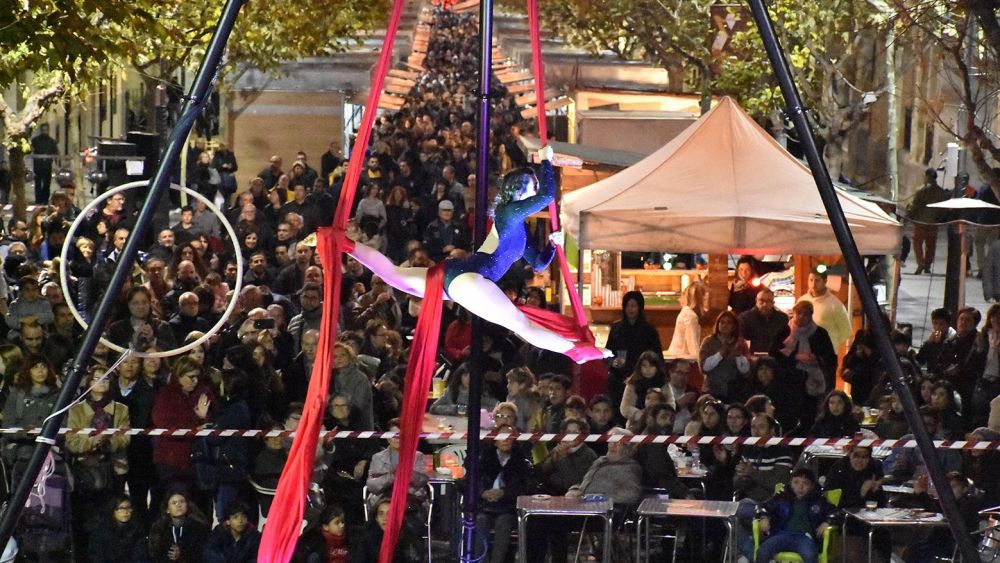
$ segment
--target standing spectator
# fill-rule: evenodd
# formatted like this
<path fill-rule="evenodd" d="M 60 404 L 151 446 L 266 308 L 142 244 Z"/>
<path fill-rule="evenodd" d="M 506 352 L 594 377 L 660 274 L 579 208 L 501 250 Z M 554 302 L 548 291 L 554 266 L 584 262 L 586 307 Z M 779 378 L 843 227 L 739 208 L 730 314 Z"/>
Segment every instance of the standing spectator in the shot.
<path fill-rule="evenodd" d="M 340 141 L 333 140 L 329 143 L 328 150 L 321 155 L 321 162 L 320 177 L 326 184 L 332 184 L 330 177 L 334 170 L 341 166 L 344 160 Z"/>
<path fill-rule="evenodd" d="M 851 337 L 852 331 L 849 313 L 841 300 L 827 288 L 827 272 L 814 270 L 809 273 L 808 280 L 808 292 L 799 298 L 798 302 L 808 301 L 813 305 L 814 319 L 817 324 L 826 330 L 835 351 Z"/>
<path fill-rule="evenodd" d="M 128 428 L 152 428 L 152 413 L 155 399 L 153 388 L 140 374 L 137 364 L 138 358 L 130 357 L 124 361 L 117 371 L 117 377 L 111 388 L 110 394 L 113 399 L 127 408 L 128 416 Z M 134 499 L 133 506 L 137 508 L 138 516 L 145 521 L 148 515 L 147 494 L 153 491 L 153 507 L 161 500 L 157 490 L 157 479 L 156 468 L 152 461 L 153 455 L 152 437 L 139 435 L 134 437 L 127 450 L 128 470 L 126 474 L 126 481 L 130 493 Z"/>
<path fill-rule="evenodd" d="M 38 134 L 31 139 L 32 164 L 35 177 L 35 203 L 43 206 L 48 202 L 52 178 L 53 162 L 59 155 L 59 149 L 56 140 L 49 135 L 50 130 L 48 124 L 42 123 L 38 128 Z"/>
<path fill-rule="evenodd" d="M 435 261 L 440 261 L 456 248 L 465 250 L 469 250 L 469 238 L 465 226 L 454 219 L 455 205 L 449 200 L 444 199 L 438 205 L 438 218 L 427 226 L 424 236 L 424 246 L 431 259 Z"/>
<path fill-rule="evenodd" d="M 646 320 L 644 308 L 645 304 L 643 295 L 637 291 L 629 291 L 622 296 L 622 318 L 611 325 L 606 347 L 615 354 L 611 364 L 609 387 L 608 392 L 612 400 L 620 403 L 624 392 L 625 379 L 633 373 L 642 353 L 648 350 L 661 357 L 663 348 L 656 328 Z"/>
<path fill-rule="evenodd" d="M 744 381 L 750 369 L 749 354 L 749 347 L 740 334 L 738 319 L 732 311 L 723 311 L 717 318 L 714 333 L 703 340 L 699 354 L 699 358 L 705 375 L 705 379 L 702 390 L 725 402 L 731 401 L 742 402 L 749 396 L 749 382 Z"/>
<path fill-rule="evenodd" d="M 736 278 L 730 289 L 730 293 L 728 303 L 733 312 L 738 316 L 752 309 L 755 305 L 756 299 L 756 295 L 760 290 L 759 280 L 755 283 L 754 258 L 747 256 L 743 256 L 736 262 Z"/>
<path fill-rule="evenodd" d="M 98 434 L 91 436 L 83 434 L 73 434 L 66 438 L 66 449 L 74 458 L 74 468 L 75 486 L 73 492 L 72 528 L 75 545 L 82 546 L 86 544 L 86 525 L 98 516 L 97 510 L 108 494 L 120 494 L 124 489 L 127 458 L 126 449 L 131 438 L 123 434 Z M 124 429 L 129 427 L 128 407 L 114 400 L 110 392 L 110 384 L 103 366 L 89 369 L 83 385 L 90 388 L 85 400 L 73 406 L 69 411 L 67 423 L 70 428 L 93 428 L 100 431 L 112 428 Z"/>
<path fill-rule="evenodd" d="M 238 163 L 234 153 L 226 143 L 220 142 L 217 149 L 215 150 L 212 162 L 212 166 L 219 172 L 221 181 L 218 187 L 218 192 L 221 197 L 221 205 L 218 207 L 224 207 L 229 198 L 235 193 L 237 186 L 235 175 L 238 169 Z M 219 203 L 213 199 L 213 203 Z"/>
<path fill-rule="evenodd" d="M 157 391 L 152 413 L 153 423 L 157 428 L 198 428 L 212 419 L 217 409 L 217 402 L 214 394 L 206 384 L 200 382 L 201 368 L 189 357 L 181 357 L 171 367 L 171 380 L 168 385 Z M 193 486 L 193 477 L 191 465 L 191 440 L 184 438 L 158 437 L 154 443 L 153 460 L 156 465 L 160 480 L 165 485 L 176 482 Z M 201 503 L 210 509 L 211 498 L 201 498 Z"/>
<path fill-rule="evenodd" d="M 385 229 L 387 240 L 387 256 L 395 263 L 402 262 L 406 257 L 406 243 L 416 238 L 416 228 L 406 189 L 400 185 L 396 185 L 391 190 L 386 200 L 385 207 L 386 218 Z"/>
<path fill-rule="evenodd" d="M 269 190 L 272 188 L 278 183 L 278 179 L 285 173 L 282 170 L 282 161 L 281 157 L 277 155 L 273 155 L 269 161 L 270 163 L 268 167 L 259 172 L 257 176 L 261 179 L 263 190 Z"/>
<path fill-rule="evenodd" d="M 775 309 L 773 292 L 768 287 L 761 287 L 755 296 L 755 304 L 753 308 L 738 315 L 742 335 L 750 344 L 750 350 L 754 353 L 764 353 L 769 352 L 773 349 L 777 334 L 788 325 L 788 316 L 782 311 Z"/>
<path fill-rule="evenodd" d="M 707 288 L 702 281 L 698 280 L 693 282 L 685 289 L 681 299 L 682 308 L 677 318 L 669 348 L 667 352 L 668 356 L 690 359 L 698 358 L 702 339 L 701 334 L 701 319 L 706 311 Z M 700 381 L 691 383 L 700 383 Z"/>
<path fill-rule="evenodd" d="M 39 289 L 38 281 L 33 276 L 22 276 L 19 281 L 20 295 L 10 306 L 6 320 L 8 326 L 13 332 L 20 329 L 22 320 L 30 318 L 45 326 L 51 325 L 54 319 L 50 302 L 41 296 Z"/>
<path fill-rule="evenodd" d="M 154 317 L 152 313 L 152 296 L 149 290 L 142 286 L 133 286 L 128 292 L 126 300 L 130 317 L 112 323 L 108 330 L 108 339 L 120 346 L 138 350 L 144 350 L 149 347 L 156 346 L 161 349 L 166 350 L 174 348 L 176 342 L 169 324 Z"/>
<path fill-rule="evenodd" d="M 56 374 L 44 357 L 29 353 L 22 362 L 16 374 L 3 408 L 3 424 L 7 427 L 34 428 L 41 427 L 43 422 L 53 410 L 59 389 L 59 385 Z M 34 441 L 32 436 L 21 433 L 8 435 L 3 442 L 3 459 L 6 466 L 11 469 L 14 481 L 18 478 L 29 458 L 33 449 Z"/>
<path fill-rule="evenodd" d="M 916 192 L 907 210 L 909 220 L 913 222 L 913 244 L 917 262 L 917 268 L 914 274 L 930 273 L 934 260 L 940 217 L 940 210 L 928 206 L 933 203 L 941 202 L 950 198 L 950 194 L 936 183 L 937 171 L 929 167 L 924 174 L 924 183 Z"/>
<path fill-rule="evenodd" d="M 793 316 L 788 326 L 779 336 L 780 347 L 774 356 L 786 365 L 784 369 L 799 372 L 804 383 L 804 395 L 800 403 L 800 420 L 805 421 L 812 420 L 816 412 L 816 402 L 829 391 L 833 389 L 837 364 L 837 355 L 826 330 L 813 321 L 813 304 L 809 301 L 800 301 L 793 307 Z"/>

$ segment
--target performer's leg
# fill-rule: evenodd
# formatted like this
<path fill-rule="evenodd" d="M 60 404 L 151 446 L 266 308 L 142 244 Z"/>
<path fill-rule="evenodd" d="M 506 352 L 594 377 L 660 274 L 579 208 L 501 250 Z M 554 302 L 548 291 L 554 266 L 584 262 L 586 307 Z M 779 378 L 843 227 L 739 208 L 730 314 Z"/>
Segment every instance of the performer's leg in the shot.
<path fill-rule="evenodd" d="M 449 296 L 472 313 L 482 318 L 511 330 L 523 339 L 534 346 L 555 352 L 565 354 L 578 362 L 605 357 L 605 351 L 586 345 L 577 345 L 572 341 L 531 321 L 516 307 L 496 284 L 477 273 L 464 273 L 453 279 L 447 289 Z"/>
<path fill-rule="evenodd" d="M 395 265 L 385 256 L 376 250 L 363 244 L 356 244 L 348 253 L 381 278 L 389 285 L 403 292 L 422 298 L 425 291 L 427 272 L 427 268 L 419 267 L 402 268 Z"/>

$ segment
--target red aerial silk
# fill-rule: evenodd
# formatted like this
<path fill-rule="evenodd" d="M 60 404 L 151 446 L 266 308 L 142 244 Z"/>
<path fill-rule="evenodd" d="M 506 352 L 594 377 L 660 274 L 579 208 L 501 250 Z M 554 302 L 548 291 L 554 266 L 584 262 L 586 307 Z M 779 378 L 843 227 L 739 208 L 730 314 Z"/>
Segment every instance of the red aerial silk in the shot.
<path fill-rule="evenodd" d="M 361 172 L 385 78 L 391 64 L 392 49 L 402 15 L 405 0 L 395 0 L 378 62 L 373 78 L 363 116 L 363 120 L 350 156 L 349 166 L 332 226 L 320 228 L 317 233 L 317 248 L 326 279 L 319 341 L 307 396 L 298 429 L 269 512 L 259 550 L 258 561 L 273 563 L 287 563 L 292 557 L 301 530 L 303 514 L 314 462 L 319 433 L 328 397 L 333 349 L 333 345 L 336 341 L 342 277 L 341 256 L 346 249 L 340 246 L 343 239 L 335 233 L 342 233 L 346 228 Z"/>
<path fill-rule="evenodd" d="M 400 435 L 399 458 L 396 470 L 388 518 L 380 549 L 379 563 L 390 563 L 393 558 L 407 504 L 407 498 L 412 475 L 417 445 L 421 431 L 427 396 L 435 370 L 442 312 L 444 262 L 440 262 L 428 270 L 424 296 L 421 306 L 404 382 L 404 390 L 400 421 Z"/>
<path fill-rule="evenodd" d="M 529 21 L 530 39 L 532 54 L 532 73 L 535 79 L 536 104 L 540 143 L 543 146 L 547 145 L 548 137 L 545 104 L 544 79 L 544 68 L 541 49 L 540 28 L 538 6 L 538 0 L 527 0 Z M 580 297 L 571 285 L 572 278 L 563 246 L 556 245 L 557 258 L 562 278 L 568 289 L 568 293 L 573 312 L 573 319 L 576 324 L 574 331 L 574 337 L 566 337 L 576 341 L 586 342 L 593 344 L 594 338 L 588 326 L 587 318 Z M 559 216 L 556 201 L 549 203 L 549 212 L 552 231 L 559 231 Z M 582 263 L 577 266 L 582 268 Z"/>

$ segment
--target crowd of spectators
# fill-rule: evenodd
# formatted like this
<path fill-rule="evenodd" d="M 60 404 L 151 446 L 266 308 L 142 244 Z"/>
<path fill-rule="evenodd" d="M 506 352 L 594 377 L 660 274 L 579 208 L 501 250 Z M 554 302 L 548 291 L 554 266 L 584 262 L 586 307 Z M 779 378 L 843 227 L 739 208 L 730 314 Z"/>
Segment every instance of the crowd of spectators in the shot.
<path fill-rule="evenodd" d="M 90 389 L 69 412 L 70 427 L 296 429 L 316 355 L 325 276 L 306 238 L 331 218 L 340 196 L 346 163 L 335 141 L 314 168 L 300 151 L 288 171 L 276 154 L 242 192 L 232 193 L 236 156 L 224 146 L 213 153 L 199 143 L 193 149 L 191 183 L 204 195 L 231 203 L 226 212 L 239 237 L 231 241 L 203 204 L 181 208 L 178 224 L 154 234 L 136 264 L 117 263 L 135 217 L 121 195 L 110 197 L 69 241 L 66 227 L 78 214 L 72 185 L 59 191 L 26 222 L 14 218 L 1 242 L 0 308 L 8 330 L 1 345 L 3 427 L 37 427 L 48 417 L 81 335 L 67 302 L 89 320 L 115 268 L 132 269 L 105 337 L 120 347 L 143 352 L 164 351 L 192 342 L 222 319 L 224 328 L 205 344 L 171 359 L 127 357 L 112 371 L 119 355 L 101 344 L 93 355 L 81 390 Z M 756 262 L 750 257 L 739 260 L 730 309 L 707 319 L 705 286 L 696 281 L 687 288 L 666 363 L 657 330 L 645 318 L 642 294 L 627 293 L 606 345 L 612 352 L 605 391 L 586 398 L 573 393 L 575 366 L 565 357 L 533 348 L 497 326 L 487 329 L 483 405 L 497 430 L 549 432 L 854 437 L 866 413 L 876 417 L 867 431 L 888 439 L 910 434 L 896 394 L 866 329 L 852 336 L 848 316 L 818 270 L 809 275 L 809 290 L 788 314 L 774 308 L 774 294 L 751 283 Z M 266 514 L 269 500 L 254 490 L 274 488 L 288 455 L 290 439 L 198 438 L 74 436 L 62 443 L 61 466 L 72 476 L 72 542 L 75 561 L 254 561 L 258 512 Z M 470 252 L 475 192 L 477 25 L 474 17 L 436 10 L 426 64 L 402 111 L 378 119 L 351 215 L 350 236 L 383 252 L 399 265 L 422 266 Z M 494 563 L 509 560 L 516 497 L 533 492 L 573 496 L 604 494 L 620 506 L 634 506 L 647 490 L 667 491 L 672 497 L 742 498 L 773 510 L 812 496 L 817 477 L 794 469 L 799 452 L 785 447 L 704 446 L 689 448 L 572 442 L 532 445 L 507 440 L 487 443 L 480 457 L 480 533 Z M 397 292 L 345 254 L 341 309 L 325 428 L 347 430 L 397 430 L 409 343 L 421 300 Z M 937 439 L 997 438 L 1000 416 L 1000 305 L 993 305 L 983 325 L 976 309 L 933 312 L 933 332 L 914 354 L 908 335 L 894 330 L 893 338 L 928 428 Z M 295 556 L 303 561 L 375 561 L 398 457 L 396 441 L 335 439 L 318 452 L 309 520 Z M 912 451 L 895 452 L 882 464 L 867 448 L 854 448 L 824 474 L 825 486 L 843 489 L 843 508 L 886 501 L 881 484 L 915 479 L 918 494 L 927 490 L 923 461 Z M 440 359 L 450 375 L 446 391 L 428 409 L 435 415 L 461 415 L 468 405 L 470 326 L 467 312 L 445 306 Z M 490 187 L 506 172 L 528 164 L 516 136 L 531 125 L 521 121 L 513 96 L 498 85 L 490 125 Z M 994 452 L 940 453 L 941 459 L 977 502 L 1000 505 L 1000 478 L 989 469 Z M 426 504 L 426 461 L 417 459 L 400 559 L 416 559 Z M 521 261 L 499 283 L 512 299 L 545 308 L 545 293 L 534 286 L 531 267 Z M 566 561 L 566 534 L 543 526 L 528 530 L 531 560 Z M 33 441 L 29 435 L 7 435 L 2 444 L 8 483 L 22 471 Z M 705 466 L 704 492 L 694 492 L 678 477 L 677 459 Z M 69 544 L 36 541 L 39 530 L 23 529 L 24 550 L 39 557 Z M 59 285 L 59 251 L 71 244 L 67 296 Z M 237 253 L 248 266 L 236 296 Z M 795 494 L 770 501 L 778 485 L 786 483 Z M 851 386 L 850 394 L 834 389 L 838 371 Z M 836 347 L 850 340 L 849 352 L 839 365 Z M 221 319 L 231 298 L 237 309 Z"/>

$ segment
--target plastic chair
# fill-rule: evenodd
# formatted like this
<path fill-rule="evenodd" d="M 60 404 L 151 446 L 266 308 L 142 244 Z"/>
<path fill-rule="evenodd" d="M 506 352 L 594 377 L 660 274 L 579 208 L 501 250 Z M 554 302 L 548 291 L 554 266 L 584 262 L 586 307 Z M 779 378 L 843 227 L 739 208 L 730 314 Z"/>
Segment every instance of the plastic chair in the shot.
<path fill-rule="evenodd" d="M 818 558 L 818 563 L 831 563 L 834 559 L 831 555 L 830 547 L 834 544 L 832 537 L 836 526 L 828 525 L 823 534 L 821 549 Z M 779 552 L 771 560 L 780 563 L 804 563 L 803 559 L 798 553 L 792 552 Z M 755 559 L 761 542 L 760 519 L 754 518 L 752 526 Z M 824 492 L 824 496 L 829 503 L 835 507 L 839 506 L 842 493 L 841 489 L 828 490 Z M 780 494 L 784 489 L 784 484 L 779 483 L 775 488 L 775 494 Z"/>
<path fill-rule="evenodd" d="M 248 479 L 251 485 L 258 497 L 274 497 L 276 493 L 276 489 L 268 488 L 259 484 L 252 479 Z M 262 531 L 268 515 L 264 512 L 263 504 L 258 498 L 258 531 Z"/>

